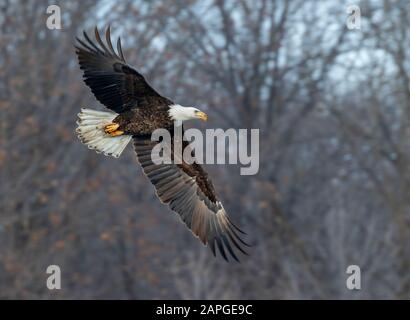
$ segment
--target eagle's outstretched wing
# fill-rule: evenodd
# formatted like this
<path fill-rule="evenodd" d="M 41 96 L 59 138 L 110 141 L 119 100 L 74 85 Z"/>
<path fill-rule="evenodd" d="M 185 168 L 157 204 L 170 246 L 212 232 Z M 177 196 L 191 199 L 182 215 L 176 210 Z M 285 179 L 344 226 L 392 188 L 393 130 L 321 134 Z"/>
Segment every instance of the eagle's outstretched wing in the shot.
<path fill-rule="evenodd" d="M 244 254 L 247 254 L 242 246 L 249 246 L 241 239 L 240 235 L 245 233 L 232 223 L 220 201 L 216 197 L 211 181 L 208 179 L 207 174 L 198 163 L 188 164 L 184 162 L 179 164 L 156 164 L 152 160 L 152 149 L 158 142 L 152 141 L 148 138 L 138 137 L 134 137 L 134 145 L 138 160 L 142 167 L 145 174 L 155 187 L 157 195 L 163 203 L 167 203 L 172 210 L 179 214 L 182 220 L 186 225 L 205 245 L 209 245 L 214 255 L 216 246 L 224 259 L 228 261 L 228 255 L 239 261 L 235 252 L 235 248 Z M 188 146 L 184 141 L 183 150 Z"/>
<path fill-rule="evenodd" d="M 75 46 L 79 61 L 80 66 L 84 73 L 83 77 L 86 83 L 91 89 L 97 100 L 113 111 L 120 113 L 128 110 L 133 107 L 138 106 L 138 100 L 148 96 L 152 96 L 161 97 L 146 81 L 143 76 L 127 64 L 122 51 L 120 38 L 118 38 L 117 45 L 117 54 L 112 46 L 110 34 L 110 26 L 106 31 L 106 44 L 102 41 L 97 28 L 95 28 L 95 36 L 97 44 L 90 40 L 86 32 L 84 32 L 84 40 L 76 38 L 79 44 Z"/>

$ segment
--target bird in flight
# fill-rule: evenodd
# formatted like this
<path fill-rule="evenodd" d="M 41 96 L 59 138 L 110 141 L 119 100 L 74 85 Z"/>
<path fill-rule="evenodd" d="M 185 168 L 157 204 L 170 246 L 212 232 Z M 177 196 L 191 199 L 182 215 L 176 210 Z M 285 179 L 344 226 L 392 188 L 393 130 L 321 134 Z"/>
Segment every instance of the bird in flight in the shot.
<path fill-rule="evenodd" d="M 204 169 L 196 162 L 189 164 L 183 161 L 169 164 L 158 164 L 152 160 L 152 150 L 158 142 L 151 140 L 151 135 L 157 128 L 167 129 L 172 135 L 175 121 L 185 121 L 194 119 L 207 120 L 207 115 L 196 108 L 181 106 L 162 96 L 151 87 L 139 72 L 127 64 L 122 51 L 120 38 L 118 38 L 115 51 L 111 42 L 110 27 L 106 28 L 105 43 L 95 27 L 95 41 L 91 40 L 87 33 L 83 32 L 84 39 L 76 38 L 78 42 L 75 46 L 80 67 L 83 71 L 83 79 L 98 101 L 112 111 L 100 111 L 83 108 L 78 115 L 76 132 L 80 140 L 91 149 L 109 156 L 119 157 L 127 145 L 132 139 L 138 160 L 144 173 L 155 187 L 156 193 L 161 202 L 168 205 L 181 219 L 192 232 L 204 245 L 208 245 L 215 257 L 217 250 L 226 261 L 230 256 L 238 261 L 238 251 L 245 254 L 244 246 L 248 246 L 242 238 L 243 231 L 236 226 L 228 216 L 222 204 L 216 195 L 213 185 Z M 189 148 L 189 144 L 183 140 L 182 149 Z M 172 138 L 172 150 L 174 142 Z"/>

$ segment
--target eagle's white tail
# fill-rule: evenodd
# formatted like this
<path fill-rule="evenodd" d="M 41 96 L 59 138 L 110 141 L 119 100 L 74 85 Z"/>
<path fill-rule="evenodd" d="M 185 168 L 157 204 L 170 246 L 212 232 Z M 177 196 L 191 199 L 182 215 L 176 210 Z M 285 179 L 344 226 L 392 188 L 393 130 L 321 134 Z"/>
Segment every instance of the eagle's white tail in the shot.
<path fill-rule="evenodd" d="M 109 155 L 118 158 L 132 138 L 130 135 L 124 135 L 113 137 L 106 133 L 105 133 L 104 129 L 106 125 L 112 123 L 113 119 L 119 114 L 113 112 L 99 111 L 90 109 L 82 108 L 80 113 L 78 115 L 77 127 L 76 131 L 79 138 L 82 142 L 87 145 L 89 149 L 94 149 L 98 153 L 102 153 L 105 155 Z"/>

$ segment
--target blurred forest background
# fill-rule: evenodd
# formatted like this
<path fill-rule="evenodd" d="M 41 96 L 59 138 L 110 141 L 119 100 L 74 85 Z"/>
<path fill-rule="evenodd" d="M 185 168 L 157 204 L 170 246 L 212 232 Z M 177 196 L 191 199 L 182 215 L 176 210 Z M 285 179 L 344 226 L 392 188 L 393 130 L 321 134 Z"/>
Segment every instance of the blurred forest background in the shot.
<path fill-rule="evenodd" d="M 108 298 L 131 299 L 321 299 L 410 298 L 410 1 L 271 0 L 203 1 L 36 1 L 0 0 L 0 171 L 0 298 L 34 299 L 91 299 Z M 210 165 L 206 167 L 228 212 L 249 235 L 248 240 L 255 244 L 241 264 L 214 259 L 209 249 L 203 247 L 169 209 L 159 203 L 151 186 L 138 166 L 131 145 L 120 159 L 108 158 L 90 151 L 79 142 L 74 132 L 76 115 L 81 107 L 102 108 L 82 81 L 73 46 L 75 36 L 98 25 L 101 31 L 110 23 L 115 38 L 121 34 L 125 57 L 164 95 L 184 105 L 196 105 L 210 114 L 209 128 L 260 128 L 260 172 L 254 176 L 240 176 L 238 165 Z M 362 272 L 362 290 L 350 292 L 346 287 L 346 267 L 352 264 L 360 265 Z M 62 290 L 49 291 L 46 287 L 46 267 L 52 264 L 60 265 L 62 273 Z M 46 7 L 51 4 L 60 5 L 62 15 L 62 30 L 48 30 Z M 348 30 L 346 6 L 353 2 L 361 8 L 361 30 Z"/>

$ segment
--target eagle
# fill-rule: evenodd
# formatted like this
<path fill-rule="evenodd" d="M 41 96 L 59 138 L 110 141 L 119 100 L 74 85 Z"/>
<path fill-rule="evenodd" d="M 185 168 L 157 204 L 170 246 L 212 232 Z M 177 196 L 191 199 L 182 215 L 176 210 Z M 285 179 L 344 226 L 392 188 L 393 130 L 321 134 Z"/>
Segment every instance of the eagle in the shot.
<path fill-rule="evenodd" d="M 110 110 L 102 111 L 82 108 L 78 116 L 76 133 L 82 143 L 100 153 L 118 158 L 132 139 L 139 164 L 154 187 L 159 200 L 180 216 L 181 220 L 202 243 L 209 246 L 215 257 L 217 251 L 227 261 L 232 258 L 239 262 L 238 253 L 248 255 L 244 247 L 249 246 L 243 239 L 244 232 L 231 221 L 216 194 L 212 183 L 204 169 L 195 160 L 191 165 L 183 161 L 159 164 L 152 159 L 152 150 L 158 142 L 150 140 L 152 133 L 157 129 L 166 129 L 174 136 L 174 122 L 181 122 L 196 119 L 206 121 L 208 117 L 204 112 L 194 107 L 186 107 L 175 103 L 154 90 L 140 73 L 126 62 L 119 37 L 115 49 L 112 44 L 110 27 L 108 25 L 105 35 L 105 43 L 101 38 L 97 27 L 95 27 L 95 41 L 91 40 L 87 33 L 83 32 L 84 39 L 76 38 L 75 50 L 83 75 L 83 79 L 98 101 Z M 188 142 L 182 141 L 182 149 L 190 148 Z M 172 138 L 171 150 L 175 143 Z"/>

